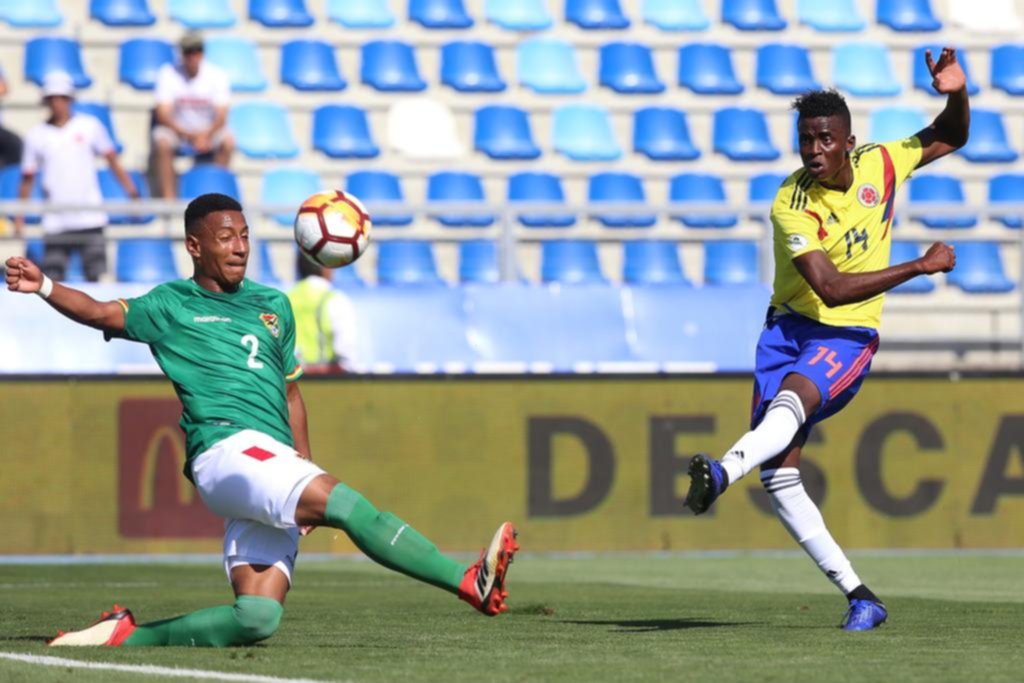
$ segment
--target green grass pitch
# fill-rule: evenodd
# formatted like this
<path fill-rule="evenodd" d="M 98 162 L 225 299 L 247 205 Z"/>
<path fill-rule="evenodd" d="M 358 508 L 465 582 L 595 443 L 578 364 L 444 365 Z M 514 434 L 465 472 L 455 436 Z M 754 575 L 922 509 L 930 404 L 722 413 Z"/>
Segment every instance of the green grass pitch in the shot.
<path fill-rule="evenodd" d="M 520 555 L 510 573 L 510 612 L 496 618 L 485 618 L 451 596 L 360 561 L 337 560 L 300 563 L 281 628 L 273 638 L 258 646 L 231 650 L 169 648 L 48 650 L 41 641 L 59 628 L 82 627 L 115 601 L 128 605 L 142 622 L 230 601 L 230 592 L 217 563 L 177 565 L 0 566 L 0 651 L 108 662 L 329 681 L 780 681 L 1020 681 L 1024 667 L 1024 554 L 855 554 L 854 566 L 890 607 L 890 623 L 876 632 L 849 634 L 836 628 L 846 604 L 806 558 L 796 554 L 707 556 L 609 555 L 563 558 Z M 178 680 L 155 675 L 49 667 L 0 659 L 0 681 L 81 681 Z"/>

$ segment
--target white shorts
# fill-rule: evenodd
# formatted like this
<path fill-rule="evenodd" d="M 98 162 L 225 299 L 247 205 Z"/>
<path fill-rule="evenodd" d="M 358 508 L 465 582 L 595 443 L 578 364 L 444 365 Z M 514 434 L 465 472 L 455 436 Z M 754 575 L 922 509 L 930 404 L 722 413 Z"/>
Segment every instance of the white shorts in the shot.
<path fill-rule="evenodd" d="M 244 430 L 218 442 L 195 458 L 192 464 L 192 474 L 201 499 L 212 512 L 225 518 L 224 565 L 229 577 L 232 567 L 246 564 L 275 566 L 285 573 L 290 583 L 296 558 L 299 535 L 295 520 L 295 512 L 302 493 L 308 484 L 325 471 L 311 462 L 299 457 L 293 448 L 255 430 Z"/>

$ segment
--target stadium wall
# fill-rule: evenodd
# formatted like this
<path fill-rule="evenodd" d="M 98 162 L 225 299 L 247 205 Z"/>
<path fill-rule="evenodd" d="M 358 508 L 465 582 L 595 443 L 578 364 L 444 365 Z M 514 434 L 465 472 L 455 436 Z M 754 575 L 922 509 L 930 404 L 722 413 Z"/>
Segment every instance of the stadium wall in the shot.
<path fill-rule="evenodd" d="M 696 451 L 721 452 L 745 427 L 751 385 L 747 377 L 684 377 L 658 378 L 360 378 L 304 381 L 315 458 L 384 509 L 393 510 L 449 550 L 476 551 L 498 521 L 508 518 L 519 523 L 524 547 L 532 551 L 736 549 L 792 548 L 794 544 L 774 518 L 756 477 L 743 480 L 711 514 L 696 519 L 683 509 L 686 457 Z M 873 376 L 847 411 L 816 429 L 807 450 L 803 476 L 839 541 L 850 548 L 989 548 L 1024 547 L 1024 379 L 1012 376 L 975 378 Z M 0 553 L 219 552 L 220 521 L 207 512 L 180 471 L 184 453 L 178 406 L 168 383 L 157 380 L 4 380 L 0 394 L 5 467 L 0 483 L 0 510 L 6 520 Z M 306 552 L 355 552 L 345 535 L 322 529 L 303 542 Z"/>

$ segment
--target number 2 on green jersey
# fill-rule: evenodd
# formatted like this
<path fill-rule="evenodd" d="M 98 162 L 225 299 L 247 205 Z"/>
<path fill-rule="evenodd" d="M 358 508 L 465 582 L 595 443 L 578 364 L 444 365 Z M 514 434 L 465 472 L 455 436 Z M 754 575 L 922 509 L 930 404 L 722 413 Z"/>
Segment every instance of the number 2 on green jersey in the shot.
<path fill-rule="evenodd" d="M 246 334 L 241 339 L 241 344 L 250 350 L 247 362 L 247 366 L 252 369 L 262 369 L 265 365 L 256 358 L 259 351 L 259 340 L 254 334 Z"/>

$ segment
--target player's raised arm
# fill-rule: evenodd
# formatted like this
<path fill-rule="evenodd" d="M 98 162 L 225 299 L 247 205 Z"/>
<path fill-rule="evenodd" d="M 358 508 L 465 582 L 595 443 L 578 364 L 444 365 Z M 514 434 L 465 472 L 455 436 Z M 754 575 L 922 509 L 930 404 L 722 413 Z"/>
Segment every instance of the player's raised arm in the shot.
<path fill-rule="evenodd" d="M 125 311 L 119 302 L 99 302 L 83 292 L 55 282 L 43 274 L 35 263 L 23 257 L 11 257 L 6 262 L 6 280 L 8 291 L 25 293 L 37 293 L 59 312 L 73 321 L 110 333 L 117 333 L 123 331 L 125 326 Z"/>
<path fill-rule="evenodd" d="M 964 146 L 968 140 L 970 117 L 969 99 L 966 86 L 966 75 L 957 60 L 955 49 L 947 47 L 942 50 L 936 63 L 933 59 L 930 50 L 926 50 L 925 57 L 928 68 L 933 78 L 932 84 L 937 92 L 948 96 L 944 109 L 929 126 L 916 134 L 922 145 L 922 153 L 919 168 Z"/>

